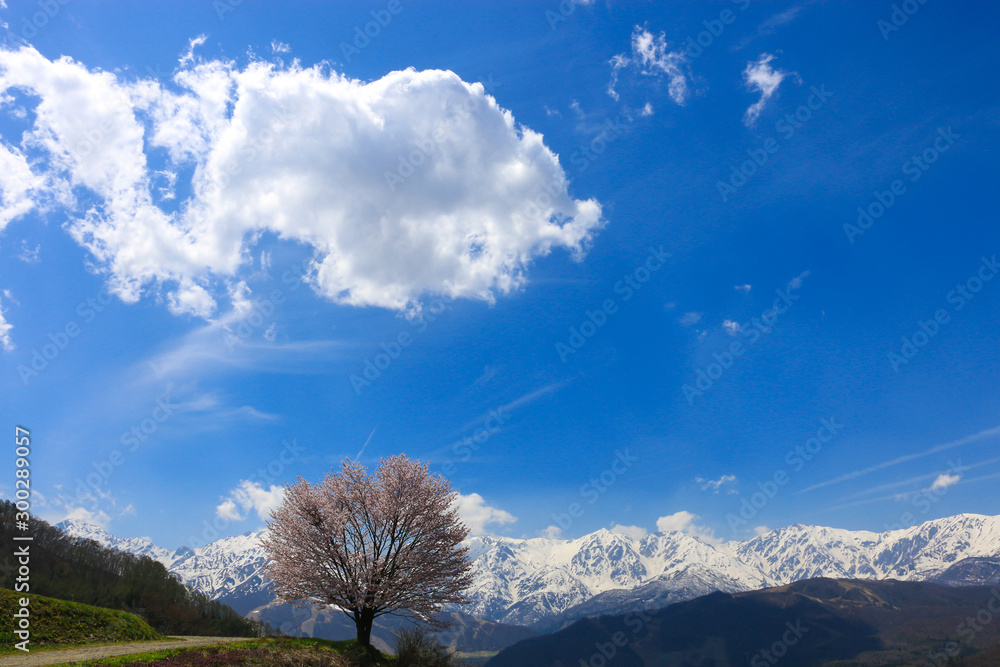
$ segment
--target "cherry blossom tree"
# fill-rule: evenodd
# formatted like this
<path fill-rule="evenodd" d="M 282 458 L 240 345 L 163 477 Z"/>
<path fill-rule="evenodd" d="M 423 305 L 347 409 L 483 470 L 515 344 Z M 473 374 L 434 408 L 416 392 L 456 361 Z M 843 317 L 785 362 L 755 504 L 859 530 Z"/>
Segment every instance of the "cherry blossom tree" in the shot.
<path fill-rule="evenodd" d="M 267 572 L 279 600 L 301 604 L 317 601 L 338 607 L 355 622 L 358 642 L 368 647 L 374 619 L 388 613 L 412 618 L 432 627 L 448 626 L 433 615 L 446 603 L 467 603 L 463 593 L 471 583 L 471 568 L 467 548 L 460 545 L 470 532 L 459 517 L 450 483 L 440 475 L 432 476 L 427 465 L 400 455 L 382 459 L 373 475 L 357 462 L 345 461 L 337 474 L 328 473 L 321 483 L 311 484 L 300 477 L 296 484 L 286 486 L 282 504 L 273 511 L 262 544 L 270 556 Z"/>

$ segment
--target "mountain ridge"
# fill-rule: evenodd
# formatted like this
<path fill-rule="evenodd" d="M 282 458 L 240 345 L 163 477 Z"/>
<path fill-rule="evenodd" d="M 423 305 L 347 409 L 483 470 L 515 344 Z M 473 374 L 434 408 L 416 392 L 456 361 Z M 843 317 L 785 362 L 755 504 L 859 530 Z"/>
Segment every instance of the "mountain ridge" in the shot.
<path fill-rule="evenodd" d="M 743 541 L 714 544 L 681 532 L 659 532 L 636 539 L 604 529 L 573 539 L 478 536 L 467 540 L 474 568 L 473 584 L 469 588 L 470 604 L 450 609 L 500 623 L 555 628 L 580 617 L 657 603 L 668 604 L 697 597 L 714 590 L 730 593 L 761 589 L 813 578 L 932 580 L 966 558 L 982 559 L 959 575 L 972 583 L 988 583 L 1000 552 L 1000 517 L 961 513 L 882 533 L 793 524 Z M 120 539 L 98 527 L 78 522 L 63 522 L 58 526 L 70 535 L 89 538 L 129 551 L 140 550 L 161 561 L 186 584 L 228 604 L 245 614 L 272 599 L 263 570 L 266 556 L 258 541 L 264 529 L 222 539 L 200 548 L 169 551 L 140 538 Z"/>

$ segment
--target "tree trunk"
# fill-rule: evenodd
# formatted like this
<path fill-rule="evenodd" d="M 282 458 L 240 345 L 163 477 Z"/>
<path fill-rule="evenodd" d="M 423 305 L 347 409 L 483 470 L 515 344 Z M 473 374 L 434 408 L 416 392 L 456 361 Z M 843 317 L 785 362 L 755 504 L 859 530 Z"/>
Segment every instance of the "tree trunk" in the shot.
<path fill-rule="evenodd" d="M 370 646 L 370 637 L 374 619 L 374 611 L 369 608 L 360 608 L 362 609 L 354 614 L 357 632 L 357 640 L 361 645 L 366 647 Z"/>

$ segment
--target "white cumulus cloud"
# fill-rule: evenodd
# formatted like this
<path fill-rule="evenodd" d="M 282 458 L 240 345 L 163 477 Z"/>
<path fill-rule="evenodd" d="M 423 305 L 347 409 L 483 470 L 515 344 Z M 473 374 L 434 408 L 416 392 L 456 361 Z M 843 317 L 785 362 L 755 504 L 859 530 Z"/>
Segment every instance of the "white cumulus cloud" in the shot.
<path fill-rule="evenodd" d="M 36 205 L 33 196 L 44 187 L 44 179 L 32 172 L 26 158 L 18 147 L 0 143 L 0 232 L 4 229 L 10 221 L 34 209 Z"/>
<path fill-rule="evenodd" d="M 760 92 L 760 98 L 746 110 L 744 117 L 744 122 L 747 127 L 752 127 L 756 122 L 769 99 L 776 93 L 779 85 L 790 74 L 782 70 L 776 70 L 769 65 L 775 58 L 774 54 L 762 53 L 755 62 L 748 62 L 743 74 L 744 82 L 748 90 Z"/>
<path fill-rule="evenodd" d="M 112 518 L 106 512 L 99 510 L 95 511 L 91 511 L 81 507 L 70 508 L 63 520 L 84 523 L 107 529 Z"/>
<path fill-rule="evenodd" d="M 12 351 L 15 347 L 10 332 L 14 326 L 6 321 L 6 312 L 3 306 L 2 300 L 0 300 L 0 346 L 6 351 Z M 5 295 L 8 299 L 12 298 L 10 292 L 5 290 Z"/>
<path fill-rule="evenodd" d="M 242 480 L 238 486 L 216 507 L 216 514 L 231 521 L 242 521 L 248 518 L 252 510 L 262 520 L 269 520 L 271 510 L 277 507 L 283 501 L 284 487 L 272 485 L 268 488 L 256 482 L 249 480 Z"/>
<path fill-rule="evenodd" d="M 547 539 L 559 539 L 563 533 L 563 529 L 558 526 L 550 525 L 544 529 L 540 532 L 540 536 Z"/>
<path fill-rule="evenodd" d="M 479 83 L 466 83 L 451 71 L 396 71 L 370 82 L 354 80 L 318 66 L 307 68 L 254 61 L 241 68 L 231 61 L 205 60 L 194 54 L 197 38 L 168 85 L 152 80 L 130 81 L 64 57 L 51 61 L 32 48 L 0 49 L 0 95 L 17 88 L 31 95 L 35 120 L 18 145 L 0 141 L 0 228 L 42 200 L 59 202 L 70 220 L 66 227 L 107 279 L 110 288 L 126 302 L 166 291 L 170 312 L 210 317 L 229 285 L 237 284 L 251 265 L 256 245 L 264 235 L 309 246 L 315 255 L 306 277 L 318 294 L 336 303 L 414 311 L 427 294 L 490 301 L 526 284 L 529 265 L 558 247 L 580 260 L 603 221 L 599 202 L 571 198 L 566 174 L 540 134 L 520 125 Z M 182 185 L 193 194 L 166 210 L 158 204 Z M 45 173 L 33 174 L 28 165 L 44 165 Z M 177 174 L 190 174 L 188 183 L 177 183 Z M 86 190 L 85 204 L 75 198 Z"/>
<path fill-rule="evenodd" d="M 474 536 L 491 534 L 487 526 L 509 524 L 518 520 L 507 511 L 487 505 L 482 496 L 477 493 L 463 494 L 456 494 L 455 502 L 462 520 L 470 528 L 470 535 Z"/>
<path fill-rule="evenodd" d="M 664 516 L 657 519 L 656 525 L 659 532 L 681 532 L 699 539 L 707 543 L 718 544 L 723 541 L 716 537 L 712 529 L 695 523 L 702 517 L 690 512 L 682 510 L 671 515 Z"/>
<path fill-rule="evenodd" d="M 934 481 L 931 486 L 931 490 L 938 490 L 947 488 L 956 484 L 961 480 L 961 476 L 956 474 L 949 474 L 945 473 L 939 475 Z"/>
<path fill-rule="evenodd" d="M 188 314 L 208 319 L 216 310 L 216 302 L 206 289 L 200 285 L 191 282 L 187 280 L 182 280 L 179 288 L 168 296 L 168 310 L 175 315 Z"/>
<path fill-rule="evenodd" d="M 610 532 L 625 536 L 635 540 L 639 540 L 646 536 L 648 532 L 645 528 L 638 526 L 623 525 L 617 524 L 613 524 L 610 529 Z"/>

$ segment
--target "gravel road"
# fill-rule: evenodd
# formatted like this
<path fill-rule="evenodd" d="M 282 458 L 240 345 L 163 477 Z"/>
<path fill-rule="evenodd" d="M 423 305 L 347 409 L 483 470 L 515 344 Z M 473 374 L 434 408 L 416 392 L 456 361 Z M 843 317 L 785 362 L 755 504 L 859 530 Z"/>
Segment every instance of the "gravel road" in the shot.
<path fill-rule="evenodd" d="M 0 667 L 32 667 L 62 664 L 86 660 L 93 660 L 124 655 L 177 648 L 190 648 L 215 644 L 248 641 L 248 638 L 220 637 L 173 637 L 169 640 L 162 640 L 126 643 L 32 652 L 25 654 L 0 657 Z"/>

